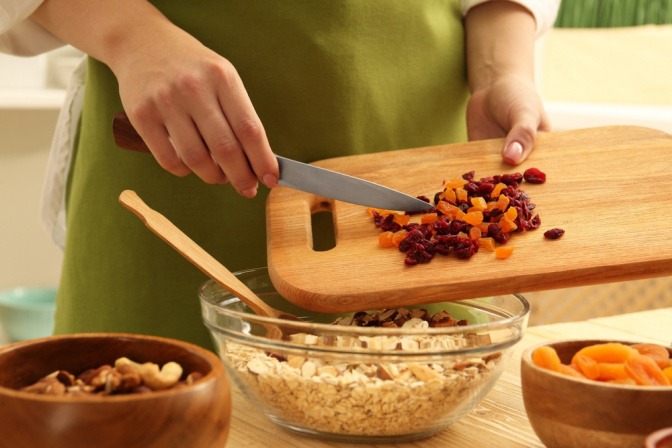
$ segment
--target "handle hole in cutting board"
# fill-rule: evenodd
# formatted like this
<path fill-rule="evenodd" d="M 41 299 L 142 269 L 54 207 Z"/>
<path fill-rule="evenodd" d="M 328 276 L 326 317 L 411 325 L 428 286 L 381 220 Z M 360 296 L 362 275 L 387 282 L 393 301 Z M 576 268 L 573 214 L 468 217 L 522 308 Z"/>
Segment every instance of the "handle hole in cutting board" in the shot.
<path fill-rule="evenodd" d="M 333 249 L 336 245 L 334 219 L 329 202 L 322 202 L 318 208 L 311 211 L 311 222 L 313 250 L 316 251 L 327 251 Z"/>

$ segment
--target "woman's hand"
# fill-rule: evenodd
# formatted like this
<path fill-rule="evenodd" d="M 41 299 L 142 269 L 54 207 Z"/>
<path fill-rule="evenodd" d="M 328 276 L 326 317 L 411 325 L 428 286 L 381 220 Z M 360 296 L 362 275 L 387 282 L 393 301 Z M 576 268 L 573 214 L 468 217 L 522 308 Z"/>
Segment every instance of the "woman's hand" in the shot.
<path fill-rule="evenodd" d="M 473 92 L 467 107 L 467 127 L 469 140 L 476 140 L 506 137 L 502 150 L 502 157 L 508 164 L 518 164 L 525 160 L 531 151 L 538 131 L 550 131 L 550 123 L 547 117 L 535 85 L 529 78 L 510 75 L 498 79 L 488 86 Z"/>
<path fill-rule="evenodd" d="M 234 67 L 227 60 L 205 47 L 191 36 L 179 30 L 172 30 L 158 42 L 144 44 L 147 51 L 130 54 L 112 66 L 119 82 L 121 99 L 128 116 L 162 167 L 177 176 L 194 172 L 207 183 L 218 184 L 230 182 L 241 195 L 252 198 L 257 192 L 257 177 L 269 187 L 277 185 L 278 167 L 261 122 Z"/>
<path fill-rule="evenodd" d="M 467 127 L 469 140 L 506 137 L 502 150 L 502 159 L 508 163 L 517 164 L 523 162 L 532 151 L 537 132 L 550 130 L 550 124 L 534 82 L 534 63 L 536 24 L 533 16 L 527 9 L 515 3 L 507 1 L 490 1 L 475 6 L 468 13 L 465 19 L 468 80 L 472 95 L 467 106 Z"/>
<path fill-rule="evenodd" d="M 268 142 L 263 126 L 234 67 L 225 59 L 207 48 L 193 37 L 173 24 L 147 1 L 129 0 L 50 0 L 44 2 L 32 15 L 33 19 L 62 40 L 73 45 L 109 66 L 117 78 L 123 106 L 132 123 L 162 167 L 179 176 L 193 172 L 208 183 L 217 184 L 230 182 L 241 195 L 251 197 L 256 195 L 259 178 L 268 187 L 276 186 L 279 174 L 277 162 Z"/>

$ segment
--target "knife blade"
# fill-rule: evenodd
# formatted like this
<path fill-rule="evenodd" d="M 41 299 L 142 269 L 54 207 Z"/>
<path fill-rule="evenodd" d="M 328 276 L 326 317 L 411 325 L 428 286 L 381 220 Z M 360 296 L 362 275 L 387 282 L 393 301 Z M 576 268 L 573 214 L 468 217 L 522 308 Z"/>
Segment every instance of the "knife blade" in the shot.
<path fill-rule="evenodd" d="M 422 200 L 382 185 L 352 176 L 290 159 L 276 155 L 280 169 L 279 185 L 326 197 L 359 205 L 392 210 L 413 212 L 431 210 L 434 206 Z M 150 152 L 142 138 L 137 132 L 124 112 L 115 113 L 113 124 L 113 133 L 116 144 L 122 148 L 140 152 Z"/>
<path fill-rule="evenodd" d="M 359 205 L 399 211 L 422 211 L 434 209 L 432 205 L 422 200 L 382 185 L 352 176 L 290 159 L 276 155 L 280 169 L 279 185 L 342 201 Z"/>

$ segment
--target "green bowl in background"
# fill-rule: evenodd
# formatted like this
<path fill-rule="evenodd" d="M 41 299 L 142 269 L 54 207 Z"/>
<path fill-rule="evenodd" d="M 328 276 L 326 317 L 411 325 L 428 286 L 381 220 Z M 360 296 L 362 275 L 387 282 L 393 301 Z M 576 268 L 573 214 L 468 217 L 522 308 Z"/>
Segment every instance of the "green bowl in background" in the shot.
<path fill-rule="evenodd" d="M 53 331 L 54 323 L 55 302 L 57 289 L 48 287 L 18 287 L 0 291 L 0 326 L 11 343 L 51 335 Z"/>

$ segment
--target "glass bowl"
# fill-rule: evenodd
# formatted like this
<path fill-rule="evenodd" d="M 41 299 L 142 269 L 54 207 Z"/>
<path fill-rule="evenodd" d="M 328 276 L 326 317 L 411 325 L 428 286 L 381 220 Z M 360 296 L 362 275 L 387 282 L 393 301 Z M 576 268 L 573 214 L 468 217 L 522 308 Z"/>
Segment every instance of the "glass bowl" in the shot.
<path fill-rule="evenodd" d="M 294 305 L 279 295 L 272 285 L 266 267 L 236 273 L 237 277 L 273 307 L 301 317 L 301 322 L 257 316 L 236 297 L 210 280 L 203 284 L 199 292 L 204 322 L 210 331 L 218 352 L 235 384 L 272 421 L 286 429 L 306 435 L 342 442 L 377 443 L 399 442 L 426 438 L 441 431 L 460 418 L 483 398 L 502 373 L 515 345 L 521 338 L 528 321 L 529 303 L 521 296 L 516 294 L 432 304 L 409 308 L 425 309 L 431 315 L 445 310 L 456 320 L 466 319 L 467 325 L 427 328 L 427 324 L 412 319 L 400 328 L 363 327 L 347 324 L 352 314 L 337 315 L 311 312 Z M 282 330 L 282 339 L 268 337 Z M 343 321 L 337 325 L 332 324 L 340 317 Z"/>

